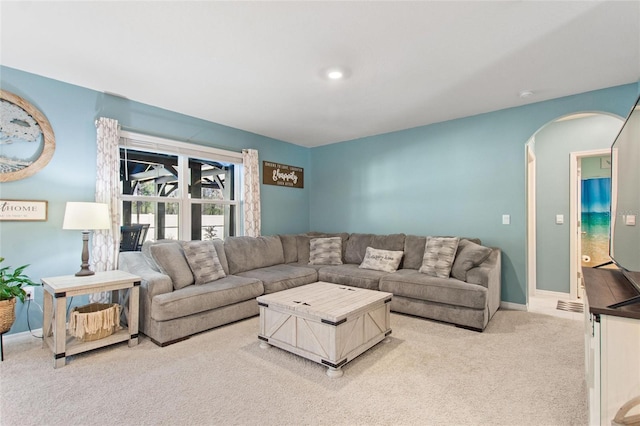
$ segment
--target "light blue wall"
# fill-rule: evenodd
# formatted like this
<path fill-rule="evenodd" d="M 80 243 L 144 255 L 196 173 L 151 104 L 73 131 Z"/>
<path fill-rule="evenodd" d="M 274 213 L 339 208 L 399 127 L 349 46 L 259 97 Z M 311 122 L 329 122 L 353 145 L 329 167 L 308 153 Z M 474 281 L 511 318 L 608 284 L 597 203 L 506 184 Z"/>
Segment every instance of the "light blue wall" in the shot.
<path fill-rule="evenodd" d="M 569 244 L 570 236 L 570 177 L 569 173 L 570 153 L 610 148 L 623 123 L 622 117 L 627 117 L 625 112 L 619 117 L 601 115 L 551 123 L 535 135 L 536 157 L 536 181 L 537 205 L 536 211 L 537 267 L 536 272 L 537 280 L 536 289 L 570 293 L 570 265 L 571 261 Z M 557 214 L 564 215 L 564 224 L 555 224 Z M 599 156 L 597 159 L 599 168 Z"/>
<path fill-rule="evenodd" d="M 309 149 L 157 108 L 5 67 L 0 67 L 0 88 L 24 98 L 41 111 L 50 121 L 56 140 L 55 154 L 49 164 L 34 176 L 21 180 L 0 184 L 0 199 L 48 200 L 48 220 L 44 222 L 0 222 L 0 256 L 7 258 L 2 266 L 31 264 L 27 271 L 31 278 L 38 281 L 43 277 L 73 274 L 80 268 L 81 237 L 78 232 L 61 230 L 65 201 L 89 201 L 94 199 L 95 187 L 96 141 L 94 120 L 101 116 L 118 119 L 124 129 L 238 152 L 245 147 L 258 149 L 260 159 L 303 167 L 306 172 L 309 168 Z M 305 232 L 309 230 L 309 187 L 297 189 L 261 185 L 263 234 Z M 11 332 L 27 331 L 25 307 L 19 302 L 16 309 L 17 319 Z M 41 313 L 32 303 L 30 317 L 32 329 L 41 327 Z M 40 287 L 36 291 L 36 301 L 42 302 L 42 291 Z M 75 300 L 74 305 L 83 304 L 85 300 Z"/>
<path fill-rule="evenodd" d="M 526 304 L 526 279 L 525 153 L 524 146 L 528 139 L 543 126 L 557 118 L 574 112 L 601 111 L 626 116 L 638 93 L 638 84 L 632 84 L 416 128 L 311 149 L 310 227 L 318 231 L 341 231 L 383 233 L 401 232 L 425 235 L 455 235 L 479 237 L 487 245 L 500 247 L 503 251 L 502 301 Z M 511 214 L 511 225 L 501 225 L 502 214 Z"/>
<path fill-rule="evenodd" d="M 25 98 L 44 113 L 51 123 L 56 137 L 56 151 L 49 165 L 34 176 L 18 181 L 0 184 L 0 198 L 49 200 L 49 219 L 45 222 L 0 222 L 0 255 L 7 258 L 5 265 L 32 264 L 28 271 L 32 279 L 74 273 L 79 267 L 80 235 L 60 229 L 65 201 L 70 200 L 92 200 L 94 195 L 95 157 L 95 118 L 103 116 L 119 119 L 124 129 L 238 151 L 243 148 L 257 148 L 261 159 L 305 167 L 305 190 L 262 185 L 263 234 L 304 232 L 309 230 L 475 236 L 503 250 L 503 301 L 525 304 L 525 242 L 524 143 L 542 126 L 558 117 L 581 111 L 602 111 L 624 116 L 638 93 L 638 84 L 633 84 L 368 138 L 309 149 L 60 82 L 0 66 L 0 84 L 2 88 Z M 19 304 L 13 332 L 26 330 L 25 307 Z M 41 316 L 32 305 L 31 328 L 41 327 Z M 511 225 L 501 225 L 501 214 L 511 214 Z M 42 301 L 41 289 L 37 289 L 36 300 Z"/>

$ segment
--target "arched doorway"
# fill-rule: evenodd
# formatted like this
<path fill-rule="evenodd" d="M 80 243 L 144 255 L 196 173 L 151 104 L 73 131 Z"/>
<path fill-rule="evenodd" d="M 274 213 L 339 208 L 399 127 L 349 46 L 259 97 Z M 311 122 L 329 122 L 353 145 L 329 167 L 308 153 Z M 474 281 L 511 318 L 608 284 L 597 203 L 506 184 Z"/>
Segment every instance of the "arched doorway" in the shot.
<path fill-rule="evenodd" d="M 540 128 L 525 144 L 527 219 L 527 306 L 533 296 L 542 295 L 557 299 L 576 299 L 579 295 L 578 289 L 580 268 L 578 261 L 579 246 L 578 223 L 581 219 L 581 208 L 578 204 L 578 193 L 581 183 L 579 162 L 584 158 L 607 154 L 623 122 L 621 118 L 608 114 L 591 112 L 570 115 L 558 118 Z"/>

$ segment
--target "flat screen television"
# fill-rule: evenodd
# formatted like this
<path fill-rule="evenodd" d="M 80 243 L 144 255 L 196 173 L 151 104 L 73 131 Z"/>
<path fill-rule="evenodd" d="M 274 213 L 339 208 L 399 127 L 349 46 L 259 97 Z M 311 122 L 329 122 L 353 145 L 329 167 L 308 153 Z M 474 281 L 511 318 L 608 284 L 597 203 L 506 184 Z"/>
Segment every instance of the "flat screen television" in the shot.
<path fill-rule="evenodd" d="M 612 260 L 639 295 L 609 306 L 611 309 L 640 302 L 640 98 L 638 98 L 612 145 L 611 152 L 611 192 L 610 241 L 609 254 Z"/>

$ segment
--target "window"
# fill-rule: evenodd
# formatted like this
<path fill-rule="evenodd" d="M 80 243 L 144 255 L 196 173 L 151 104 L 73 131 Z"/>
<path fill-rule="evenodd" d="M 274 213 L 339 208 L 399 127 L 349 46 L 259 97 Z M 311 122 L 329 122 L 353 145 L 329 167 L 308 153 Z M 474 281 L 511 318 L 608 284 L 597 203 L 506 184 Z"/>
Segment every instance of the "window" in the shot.
<path fill-rule="evenodd" d="M 242 154 L 121 131 L 120 150 L 120 182 L 122 206 L 121 225 L 149 224 L 146 240 L 170 239 L 203 240 L 239 235 L 239 179 L 242 162 Z"/>

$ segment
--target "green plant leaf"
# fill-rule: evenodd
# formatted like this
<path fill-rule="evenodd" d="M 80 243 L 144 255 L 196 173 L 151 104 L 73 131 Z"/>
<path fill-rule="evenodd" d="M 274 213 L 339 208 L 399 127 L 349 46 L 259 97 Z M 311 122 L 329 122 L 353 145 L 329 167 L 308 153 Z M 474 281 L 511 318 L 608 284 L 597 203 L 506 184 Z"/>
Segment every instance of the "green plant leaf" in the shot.
<path fill-rule="evenodd" d="M 34 282 L 26 275 L 22 272 L 30 265 L 23 265 L 11 271 L 11 267 L 7 266 L 0 268 L 0 300 L 7 300 L 16 297 L 23 302 L 25 301 L 26 293 L 22 287 L 24 285 L 38 286 L 39 284 Z M 0 264 L 6 258 L 0 257 Z"/>

